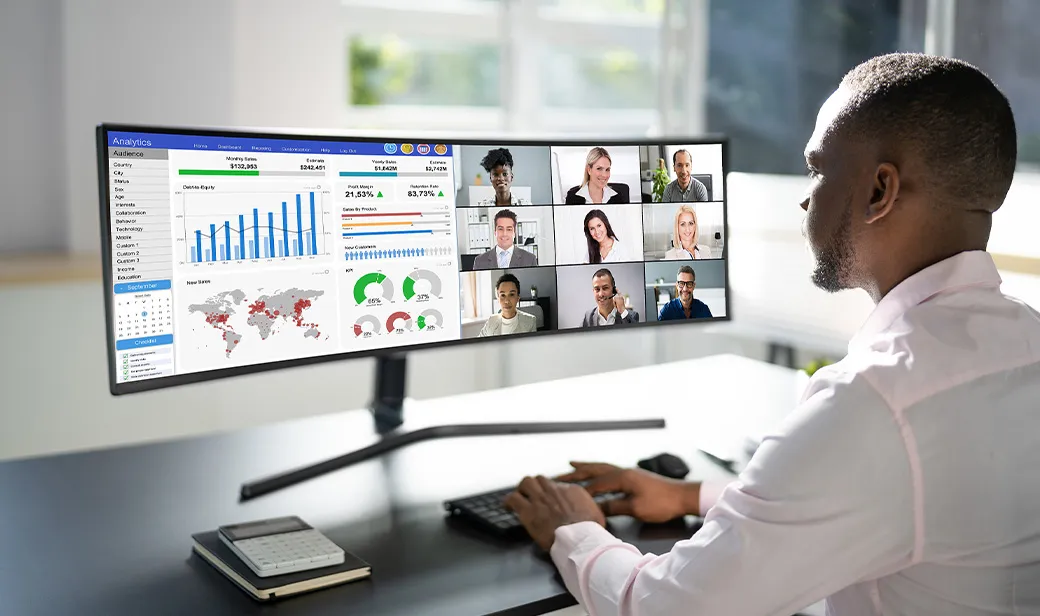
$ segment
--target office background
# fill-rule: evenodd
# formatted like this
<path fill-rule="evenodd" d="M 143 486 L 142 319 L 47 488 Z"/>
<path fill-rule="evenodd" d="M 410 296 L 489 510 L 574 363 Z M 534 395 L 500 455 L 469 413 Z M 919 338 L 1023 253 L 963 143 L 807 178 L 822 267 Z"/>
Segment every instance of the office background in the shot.
<path fill-rule="evenodd" d="M 642 261 L 643 242 L 641 205 L 636 204 L 626 205 L 585 205 L 559 206 L 554 209 L 554 223 L 557 240 L 557 264 L 579 264 L 588 262 L 588 246 L 584 231 L 586 215 L 593 209 L 601 210 L 607 218 L 614 233 L 618 239 L 622 261 Z"/>
<path fill-rule="evenodd" d="M 558 316 L 560 329 L 581 327 L 585 313 L 597 306 L 593 291 L 593 274 L 601 268 L 609 269 L 613 275 L 618 293 L 626 297 L 627 308 L 637 311 L 641 322 L 646 321 L 646 312 L 643 275 L 643 263 L 614 263 L 612 264 L 557 267 L 557 287 L 559 295 L 559 309 Z M 598 341 L 591 339 L 580 339 L 574 342 L 575 350 L 584 349 L 581 355 L 607 352 L 607 341 Z"/>
<path fill-rule="evenodd" d="M 651 313 L 651 318 L 656 319 L 660 310 L 668 301 L 677 297 L 675 287 L 678 271 L 681 266 L 688 265 L 695 271 L 696 286 L 694 292 L 694 298 L 702 301 L 708 305 L 713 317 L 726 317 L 725 284 L 725 260 L 696 260 L 694 261 L 667 261 L 647 263 L 645 267 L 645 281 L 646 305 Z"/>
<path fill-rule="evenodd" d="M 554 203 L 563 204 L 569 190 L 582 184 L 588 153 L 593 146 L 559 146 L 550 148 Z M 611 167 L 609 183 L 627 184 L 629 188 L 629 203 L 640 203 L 640 192 L 638 146 L 604 146 L 610 155 Z"/>
<path fill-rule="evenodd" d="M 492 191 L 489 196 L 493 196 L 493 187 L 489 173 L 480 165 L 489 150 L 504 147 L 509 150 L 514 162 L 513 172 L 514 174 L 513 187 L 515 195 L 521 195 L 529 199 L 533 205 L 552 205 L 550 172 L 548 147 L 495 145 L 490 144 L 486 146 L 455 146 L 461 150 L 461 157 L 456 162 L 455 175 L 457 195 L 456 201 L 457 205 L 476 205 L 480 200 L 474 193 Z M 478 174 L 481 184 L 477 185 Z"/>
<path fill-rule="evenodd" d="M 1005 292 L 1040 307 L 1040 209 L 1040 66 L 1035 24 L 1040 22 L 1040 3 L 1030 0 L 746 0 L 671 2 L 656 0 L 601 0 L 591 15 L 584 0 L 310 0 L 292 3 L 269 0 L 146 2 L 138 0 L 6 0 L 0 3 L 0 188 L 0 337 L 7 352 L 0 354 L 0 458 L 12 458 L 209 433 L 364 406 L 372 395 L 373 360 L 341 361 L 116 398 L 107 391 L 93 126 L 102 120 L 407 137 L 457 135 L 461 138 L 636 138 L 721 133 L 731 137 L 728 207 L 731 236 L 729 264 L 734 320 L 728 323 L 661 328 L 595 338 L 582 334 L 511 342 L 508 354 L 492 343 L 426 351 L 410 355 L 409 393 L 416 398 L 429 398 L 725 352 L 766 360 L 771 344 L 791 345 L 799 367 L 818 357 L 839 357 L 872 305 L 862 292 L 827 294 L 808 282 L 811 261 L 799 231 L 804 214 L 797 206 L 807 186 L 802 152 L 821 104 L 847 70 L 873 54 L 899 50 L 924 50 L 957 56 L 980 65 L 1003 87 L 1016 113 L 1020 144 L 1018 172 L 1006 202 L 994 219 L 990 249 L 997 259 Z M 514 362 L 517 355 L 543 360 Z M 47 387 L 27 386 L 43 377 Z"/>
<path fill-rule="evenodd" d="M 552 206 L 519 206 L 508 208 L 457 208 L 457 228 L 460 253 L 463 257 L 463 269 L 472 269 L 468 265 L 471 261 L 468 257 L 477 256 L 497 246 L 494 216 L 503 209 L 508 209 L 517 215 L 515 241 L 519 247 L 537 256 L 539 265 L 551 265 L 555 264 L 556 242 L 554 230 Z"/>
<path fill-rule="evenodd" d="M 675 217 L 681 204 L 644 204 L 642 208 L 644 243 L 644 255 L 647 260 L 663 259 L 675 241 Z M 724 223 L 724 207 L 722 202 L 713 203 L 689 203 L 697 214 L 698 234 L 697 243 L 712 249 L 712 258 L 721 258 L 725 242 Z M 715 239 L 715 233 L 720 233 L 720 239 Z"/>

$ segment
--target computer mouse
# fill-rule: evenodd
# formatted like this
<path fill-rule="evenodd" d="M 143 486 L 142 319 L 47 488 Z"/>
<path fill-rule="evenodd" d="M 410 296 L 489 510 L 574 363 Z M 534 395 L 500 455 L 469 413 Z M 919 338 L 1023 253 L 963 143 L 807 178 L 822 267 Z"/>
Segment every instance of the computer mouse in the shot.
<path fill-rule="evenodd" d="M 675 479 L 682 479 L 686 477 L 690 470 L 686 463 L 679 457 L 668 453 L 663 453 L 650 458 L 642 460 L 637 463 L 638 467 L 651 472 L 667 477 Z"/>

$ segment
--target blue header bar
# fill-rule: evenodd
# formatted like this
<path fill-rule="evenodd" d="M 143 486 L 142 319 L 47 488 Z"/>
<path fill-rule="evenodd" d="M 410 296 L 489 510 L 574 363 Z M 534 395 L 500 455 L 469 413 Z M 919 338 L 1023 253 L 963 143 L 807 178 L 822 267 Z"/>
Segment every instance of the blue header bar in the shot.
<path fill-rule="evenodd" d="M 166 279 L 164 280 L 159 280 L 139 282 L 123 283 L 114 284 L 114 293 L 119 294 L 145 292 L 151 291 L 170 290 L 172 280 Z"/>
<path fill-rule="evenodd" d="M 448 144 L 409 142 L 346 142 L 313 140 L 254 138 L 246 138 L 223 136 L 203 136 L 176 134 L 108 132 L 108 146 L 113 147 L 233 152 L 281 153 L 381 156 L 452 156 L 452 146 Z"/>

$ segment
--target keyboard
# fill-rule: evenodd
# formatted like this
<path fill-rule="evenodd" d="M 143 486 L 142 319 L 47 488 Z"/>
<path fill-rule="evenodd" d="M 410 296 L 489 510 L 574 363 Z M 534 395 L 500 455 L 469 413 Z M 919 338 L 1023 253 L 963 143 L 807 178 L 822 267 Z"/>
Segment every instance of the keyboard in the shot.
<path fill-rule="evenodd" d="M 446 501 L 444 505 L 449 516 L 465 521 L 482 530 L 501 537 L 519 538 L 528 536 L 515 513 L 503 507 L 503 501 L 511 492 L 515 491 L 515 486 Z M 606 493 L 594 496 L 593 500 L 599 504 L 625 496 L 621 493 Z M 584 487 L 589 482 L 576 482 Z"/>

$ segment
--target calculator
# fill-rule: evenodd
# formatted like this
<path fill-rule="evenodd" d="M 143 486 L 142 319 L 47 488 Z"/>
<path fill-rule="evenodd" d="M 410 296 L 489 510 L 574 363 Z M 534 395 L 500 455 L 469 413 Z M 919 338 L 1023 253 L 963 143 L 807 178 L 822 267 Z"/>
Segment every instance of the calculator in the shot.
<path fill-rule="evenodd" d="M 267 577 L 310 570 L 328 566 L 343 564 L 345 560 L 345 551 L 297 516 L 287 516 L 218 527 L 220 539 L 259 577 Z"/>

